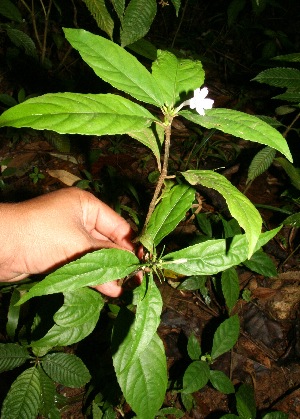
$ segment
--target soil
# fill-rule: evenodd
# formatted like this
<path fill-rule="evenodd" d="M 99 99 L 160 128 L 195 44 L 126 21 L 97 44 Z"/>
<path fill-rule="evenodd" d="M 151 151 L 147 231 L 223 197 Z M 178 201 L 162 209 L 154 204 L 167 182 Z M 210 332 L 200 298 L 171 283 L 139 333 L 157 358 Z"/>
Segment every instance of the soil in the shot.
<path fill-rule="evenodd" d="M 240 337 L 232 351 L 223 355 L 213 364 L 213 368 L 221 370 L 229 376 L 234 384 L 248 383 L 254 388 L 257 408 L 260 413 L 275 410 L 286 412 L 290 419 L 300 418 L 300 324 L 299 317 L 300 301 L 299 234 L 298 229 L 287 226 L 265 248 L 266 253 L 270 256 L 278 269 L 278 277 L 268 278 L 254 273 L 242 267 L 238 268 L 241 294 L 247 289 L 252 293 L 248 301 L 241 298 L 234 309 L 241 321 Z M 83 181 L 90 186 L 89 190 L 115 208 L 121 208 L 123 216 L 136 228 L 132 217 L 125 207 L 131 207 L 141 224 L 154 188 L 147 175 L 156 171 L 156 161 L 147 148 L 127 137 L 70 137 L 71 143 L 70 150 L 60 152 L 43 132 L 34 132 L 28 129 L 14 130 L 5 128 L 0 130 L 1 201 L 6 202 L 20 201 Z M 209 350 L 212 336 L 225 311 L 218 294 L 209 281 L 210 304 L 207 304 L 199 291 L 180 291 L 173 288 L 185 278 L 167 277 L 165 282 L 156 281 L 163 295 L 164 306 L 159 333 L 165 345 L 170 377 L 176 379 L 187 362 L 186 345 L 188 337 L 194 332 L 204 351 Z M 200 137 L 189 123 L 178 120 L 173 130 L 170 163 L 170 173 L 189 168 L 214 169 L 223 174 L 240 190 L 244 192 L 250 158 L 259 150 L 258 146 L 221 133 L 214 133 L 200 156 L 192 153 Z M 281 208 L 292 203 L 282 195 L 290 186 L 289 180 L 281 168 L 274 165 L 253 182 L 246 194 L 253 203 L 268 206 L 260 209 L 266 228 L 274 228 L 284 219 L 285 215 L 269 208 Z M 224 81 L 218 66 L 211 62 L 207 67 L 207 83 L 216 106 L 236 108 L 252 114 L 258 113 L 257 96 L 260 108 L 271 106 L 269 88 L 243 86 L 247 99 L 241 103 L 237 93 L 241 91 L 241 87 Z M 222 394 L 208 385 L 195 394 L 195 407 L 183 418 L 208 419 L 221 417 L 224 413 L 234 412 L 233 397 Z M 167 249 L 176 249 L 191 242 L 199 229 L 192 219 L 190 213 L 186 218 L 165 243 Z M 77 419 L 87 417 L 82 411 L 84 403 L 83 389 L 75 390 L 59 388 L 60 392 L 70 398 L 70 404 L 63 409 L 62 417 Z M 203 213 L 228 215 L 223 201 L 217 194 L 199 188 Z M 15 95 L 20 87 L 7 66 L 3 65 L 0 69 L 0 92 Z M 165 405 L 182 408 L 179 398 L 170 391 L 166 396 Z M 13 377 L 7 373 L 0 376 L 1 389 L 6 389 Z M 35 167 L 41 176 L 35 184 L 31 175 Z M 72 350 L 81 352 L 83 348 L 75 346 Z M 126 417 L 131 417 L 131 410 L 127 407 Z M 5 322 L 5 314 L 1 312 L 1 323 Z M 95 341 L 88 341 L 84 345 L 94 345 Z M 7 337 L 3 334 L 0 341 L 6 341 Z"/>

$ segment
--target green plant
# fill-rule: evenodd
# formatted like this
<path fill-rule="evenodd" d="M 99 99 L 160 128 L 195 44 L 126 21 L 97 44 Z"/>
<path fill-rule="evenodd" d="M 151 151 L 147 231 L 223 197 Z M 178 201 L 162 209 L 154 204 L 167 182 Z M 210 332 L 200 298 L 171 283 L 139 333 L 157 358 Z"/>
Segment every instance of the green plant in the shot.
<path fill-rule="evenodd" d="M 35 166 L 33 169 L 32 173 L 29 174 L 30 179 L 32 179 L 32 182 L 35 184 L 40 180 L 45 178 L 44 174 L 40 173 L 39 168 Z"/>
<path fill-rule="evenodd" d="M 164 269 L 187 276 L 216 274 L 246 261 L 276 234 L 280 228 L 261 233 L 262 221 L 258 212 L 251 202 L 222 175 L 210 170 L 189 170 L 178 174 L 173 183 L 168 183 L 168 165 L 172 123 L 174 118 L 181 117 L 209 129 L 215 129 L 272 147 L 292 160 L 286 141 L 277 131 L 256 117 L 228 109 L 212 109 L 212 101 L 206 98 L 207 88 L 200 89 L 204 82 L 204 73 L 201 62 L 178 58 L 170 52 L 158 51 L 150 73 L 139 61 L 121 47 L 110 41 L 82 30 L 64 29 L 67 39 L 100 78 L 134 98 L 134 102 L 115 94 L 85 94 L 67 93 L 49 94 L 31 99 L 4 112 L 0 118 L 0 126 L 28 127 L 53 130 L 62 134 L 69 133 L 101 135 L 128 134 L 148 147 L 155 155 L 160 173 L 144 225 L 137 239 L 146 249 L 144 258 L 141 262 L 134 254 L 117 249 L 104 249 L 88 254 L 48 275 L 45 279 L 28 290 L 18 301 L 18 306 L 35 297 L 52 294 L 63 293 L 64 303 L 54 315 L 54 324 L 42 338 L 30 341 L 29 345 L 35 357 L 43 357 L 56 346 L 70 345 L 83 339 L 94 329 L 104 302 L 100 296 L 93 298 L 87 287 L 121 278 L 127 280 L 138 271 L 143 271 L 144 277 L 141 285 L 134 290 L 132 303 L 119 309 L 113 328 L 111 348 L 115 373 L 125 398 L 139 418 L 153 419 L 162 405 L 167 387 L 167 368 L 163 345 L 157 333 L 162 307 L 162 298 L 154 280 L 154 273 L 162 280 Z M 226 200 L 229 210 L 246 234 L 235 234 L 229 239 L 210 239 L 183 249 L 162 255 L 156 251 L 162 240 L 173 231 L 192 206 L 195 196 L 194 185 L 198 184 L 217 190 Z M 158 107 L 163 115 L 162 121 L 138 103 L 141 102 Z M 237 317 L 230 317 L 225 325 L 236 322 L 232 330 L 237 331 Z M 211 357 L 216 358 L 220 352 L 214 345 Z M 160 166 L 161 150 L 164 145 L 163 166 Z M 183 106 L 190 106 L 193 110 L 181 110 Z M 225 349 L 232 347 L 234 338 Z M 39 408 L 35 400 L 35 412 Z M 194 92 L 194 98 L 187 99 Z"/>

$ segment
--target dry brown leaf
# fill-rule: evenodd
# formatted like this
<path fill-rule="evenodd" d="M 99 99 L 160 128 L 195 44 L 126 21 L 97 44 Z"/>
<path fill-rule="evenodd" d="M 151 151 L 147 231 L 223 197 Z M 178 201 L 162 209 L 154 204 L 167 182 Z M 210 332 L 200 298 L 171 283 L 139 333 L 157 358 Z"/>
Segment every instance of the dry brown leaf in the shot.
<path fill-rule="evenodd" d="M 69 186 L 71 186 L 75 183 L 81 180 L 78 176 L 76 176 L 69 172 L 65 170 L 52 170 L 48 169 L 47 172 L 49 175 L 59 180 L 63 183 Z"/>

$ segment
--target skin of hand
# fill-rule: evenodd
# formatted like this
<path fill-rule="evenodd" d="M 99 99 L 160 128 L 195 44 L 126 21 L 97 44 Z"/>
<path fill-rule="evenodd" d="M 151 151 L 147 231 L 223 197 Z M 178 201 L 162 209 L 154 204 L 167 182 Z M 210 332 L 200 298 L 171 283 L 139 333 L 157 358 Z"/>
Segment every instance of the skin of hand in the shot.
<path fill-rule="evenodd" d="M 46 194 L 30 200 L 18 203 L 6 203 L 0 204 L 0 237 L 1 243 L 0 266 L 0 281 L 17 281 L 25 278 L 29 275 L 48 272 L 91 251 L 103 248 L 117 248 L 135 252 L 134 246 L 131 242 L 132 230 L 129 224 L 111 208 L 90 193 L 74 187 L 70 187 Z M 117 281 L 113 281 L 93 288 L 111 297 L 117 297 L 123 292 Z"/>

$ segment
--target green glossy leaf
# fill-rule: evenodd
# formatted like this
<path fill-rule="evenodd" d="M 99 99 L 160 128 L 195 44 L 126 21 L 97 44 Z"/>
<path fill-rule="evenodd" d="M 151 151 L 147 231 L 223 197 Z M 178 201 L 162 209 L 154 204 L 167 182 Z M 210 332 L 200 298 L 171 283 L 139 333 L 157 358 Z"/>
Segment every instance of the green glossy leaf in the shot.
<path fill-rule="evenodd" d="M 111 0 L 112 3 L 115 10 L 117 14 L 119 19 L 122 21 L 125 8 L 125 0 Z"/>
<path fill-rule="evenodd" d="M 114 87 L 129 94 L 138 100 L 158 106 L 162 106 L 163 102 L 160 91 L 153 77 L 143 65 L 133 56 L 124 49 L 113 42 L 99 36 L 90 33 L 84 30 L 70 29 L 64 29 L 65 34 L 67 39 L 76 50 L 78 50 L 82 58 L 95 72 L 100 78 L 109 83 Z"/>
<path fill-rule="evenodd" d="M 217 329 L 214 335 L 211 356 L 213 360 L 232 349 L 238 339 L 240 326 L 238 315 L 234 315 L 223 322 L 221 324 Z"/>
<path fill-rule="evenodd" d="M 243 263 L 246 267 L 252 271 L 256 272 L 267 277 L 276 277 L 277 275 L 277 270 L 275 265 L 271 258 L 265 253 L 261 250 L 259 250 L 253 254 L 250 260 L 244 261 Z"/>
<path fill-rule="evenodd" d="M 223 239 L 213 240 L 209 240 L 166 255 L 161 258 L 161 267 L 165 269 L 170 269 L 177 273 L 188 276 L 195 275 L 213 275 L 231 267 L 239 264 L 247 259 L 248 251 L 247 238 L 243 235 L 237 235 L 230 241 Z M 261 234 L 254 250 L 257 250 L 277 234 L 281 227 Z"/>
<path fill-rule="evenodd" d="M 291 182 L 296 189 L 300 190 L 300 169 L 295 167 L 289 162 L 284 158 L 279 157 L 274 160 L 279 163 L 283 168 L 289 177 L 291 181 Z"/>
<path fill-rule="evenodd" d="M 160 159 L 161 153 L 161 147 L 164 141 L 164 129 L 161 125 L 157 124 L 152 124 L 151 128 L 146 127 L 140 131 L 130 132 L 127 133 L 129 136 L 137 140 L 149 148 L 153 153 L 156 158 L 158 169 L 161 170 L 161 163 Z"/>
<path fill-rule="evenodd" d="M 271 165 L 274 159 L 276 154 L 276 150 L 272 148 L 267 146 L 268 147 L 265 147 L 256 154 L 252 160 L 249 166 L 248 171 L 247 183 L 254 180 L 256 178 L 267 170 Z"/>
<path fill-rule="evenodd" d="M 97 24 L 100 29 L 107 33 L 111 40 L 113 36 L 114 22 L 109 13 L 106 6 L 105 1 L 106 0 L 83 0 L 90 12 L 94 18 Z"/>
<path fill-rule="evenodd" d="M 100 312 L 104 305 L 104 301 L 100 293 L 88 288 L 84 288 L 79 291 L 68 292 L 64 293 L 64 303 L 62 307 L 57 311 L 53 318 L 56 324 L 60 326 L 67 327 L 76 327 L 81 325 L 90 321 L 96 317 L 98 318 Z"/>
<path fill-rule="evenodd" d="M 120 35 L 121 39 L 121 43 L 122 47 L 131 44 L 140 39 L 144 37 L 148 32 L 156 14 L 157 10 L 157 5 L 156 0 L 147 0 L 147 3 L 143 0 L 131 0 L 128 5 L 125 11 L 122 21 L 122 26 Z"/>
<path fill-rule="evenodd" d="M 207 363 L 203 361 L 194 361 L 189 365 L 184 374 L 183 379 L 183 393 L 192 393 L 197 391 L 203 388 L 207 383 L 209 379 L 210 372 L 209 367 Z"/>
<path fill-rule="evenodd" d="M 181 0 L 171 0 L 172 3 L 175 8 L 176 14 L 177 18 L 178 17 L 179 11 L 181 4 Z"/>
<path fill-rule="evenodd" d="M 167 368 L 164 347 L 159 337 L 154 334 L 146 349 L 138 354 L 136 353 L 129 363 L 131 343 L 135 338 L 134 329 L 134 314 L 125 308 L 121 309 L 114 328 L 112 345 L 113 355 L 113 362 L 119 384 L 126 400 L 138 417 L 152 419 L 160 408 L 163 402 L 167 386 Z"/>
<path fill-rule="evenodd" d="M 229 210 L 232 216 L 237 220 L 239 224 L 245 231 L 249 246 L 248 258 L 252 255 L 262 227 L 262 220 L 258 211 L 246 196 L 244 195 L 236 188 L 223 176 L 215 172 L 208 170 L 191 170 L 181 173 L 187 181 L 193 185 L 200 184 L 206 187 L 216 189 L 225 199 Z"/>
<path fill-rule="evenodd" d="M 150 219 L 145 232 L 140 238 L 140 242 L 150 251 L 153 251 L 153 246 L 157 246 L 161 241 L 165 237 L 174 230 L 174 229 L 185 216 L 187 211 L 191 206 L 195 196 L 195 190 L 187 185 L 181 184 L 173 187 L 168 193 L 164 195 L 161 201 L 155 209 Z"/>
<path fill-rule="evenodd" d="M 41 390 L 39 378 L 39 373 L 37 367 L 33 367 L 28 369 L 18 376 L 12 385 L 3 403 L 1 414 L 1 418 L 6 419 L 31 419 L 36 418 L 41 402 Z"/>
<path fill-rule="evenodd" d="M 152 65 L 152 74 L 161 90 L 165 104 L 172 107 L 180 100 L 181 96 L 193 91 L 204 83 L 204 71 L 200 61 L 184 59 L 179 59 L 173 54 L 167 51 L 157 50 L 157 58 Z"/>
<path fill-rule="evenodd" d="M 236 405 L 239 416 L 243 418 L 244 419 L 252 419 L 256 417 L 256 405 L 254 392 L 253 388 L 249 385 L 245 384 L 242 384 L 236 393 Z"/>
<path fill-rule="evenodd" d="M 39 366 L 38 369 L 39 373 L 39 377 L 41 389 L 41 405 L 39 411 L 39 413 L 48 418 L 50 416 L 48 416 L 50 412 L 55 404 L 56 389 L 55 385 L 53 381 L 43 370 L 41 366 Z"/>
<path fill-rule="evenodd" d="M 235 268 L 232 267 L 222 272 L 221 279 L 222 290 L 225 300 L 225 301 L 230 313 L 238 300 L 240 291 L 239 280 L 237 273 Z"/>
<path fill-rule="evenodd" d="M 13 369 L 25 363 L 30 357 L 29 353 L 28 353 L 27 349 L 17 344 L 11 343 L 5 343 L 7 344 L 0 343 L 0 372 L 1 372 Z"/>
<path fill-rule="evenodd" d="M 276 67 L 278 68 L 273 68 L 265 70 L 258 74 L 253 80 L 261 83 L 265 83 L 277 87 L 295 88 L 300 89 L 300 71 L 294 68 Z"/>
<path fill-rule="evenodd" d="M 292 162 L 292 157 L 286 141 L 281 134 L 259 118 L 239 111 L 228 109 L 208 109 L 204 117 L 196 113 L 185 110 L 178 113 L 187 119 L 206 128 L 213 128 L 243 139 L 270 146 L 283 154 Z"/>
<path fill-rule="evenodd" d="M 199 359 L 201 355 L 201 348 L 197 338 L 196 337 L 192 332 L 188 340 L 187 349 L 189 357 L 193 360 L 199 360 Z"/>
<path fill-rule="evenodd" d="M 0 7 L 0 14 L 10 20 L 21 23 L 23 22 L 22 16 L 18 8 L 9 0 L 1 0 Z"/>
<path fill-rule="evenodd" d="M 73 388 L 80 387 L 86 384 L 90 381 L 91 377 L 89 372 L 87 368 L 80 358 L 72 354 L 62 353 L 53 353 L 45 356 L 42 361 L 42 366 L 44 370 L 50 378 L 54 381 L 69 387 Z"/>
<path fill-rule="evenodd" d="M 88 286 L 100 285 L 113 280 L 122 278 L 134 271 L 139 265 L 139 259 L 133 254 L 127 251 L 116 249 L 101 249 L 101 250 L 89 253 L 78 259 L 65 265 L 49 275 L 43 280 L 30 289 L 28 293 L 22 297 L 18 304 L 22 304 L 26 301 L 33 297 L 62 292 L 73 291 Z"/>
<path fill-rule="evenodd" d="M 214 388 L 215 388 L 219 391 L 225 394 L 230 394 L 235 392 L 234 386 L 233 385 L 230 379 L 222 371 L 214 370 L 210 370 L 210 381 Z"/>
<path fill-rule="evenodd" d="M 150 125 L 155 119 L 146 109 L 120 96 L 109 94 L 101 94 L 97 95 L 91 94 L 63 93 L 49 94 L 38 97 L 32 98 L 14 107 L 9 109 L 0 116 L 0 126 L 29 127 L 36 129 L 45 129 L 54 131 L 63 134 L 103 135 L 106 134 L 123 134 L 132 131 L 141 130 Z"/>
<path fill-rule="evenodd" d="M 20 311 L 20 307 L 16 306 L 15 304 L 19 301 L 21 293 L 19 292 L 21 291 L 16 288 L 15 288 L 12 293 L 9 306 L 9 309 L 7 314 L 7 318 L 6 331 L 9 337 L 12 341 L 14 341 L 15 335 L 19 320 Z"/>

